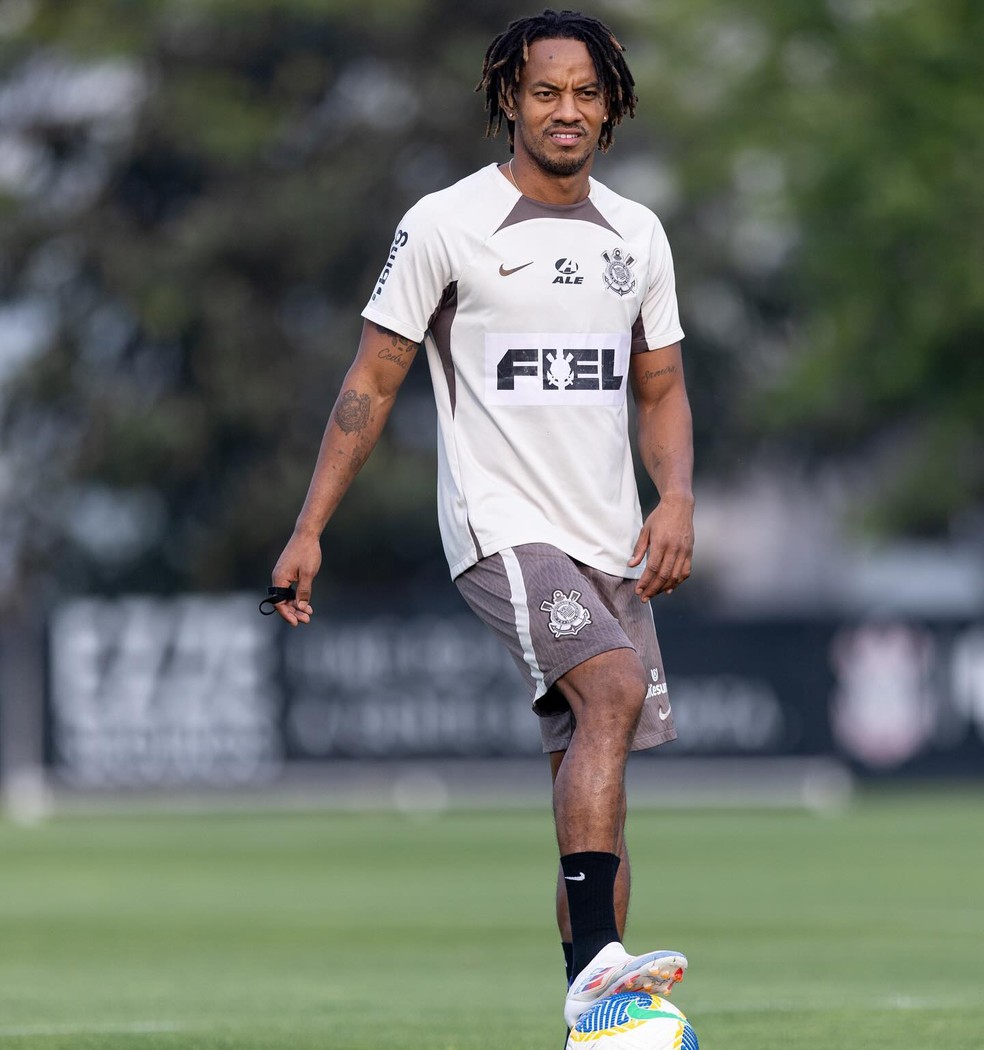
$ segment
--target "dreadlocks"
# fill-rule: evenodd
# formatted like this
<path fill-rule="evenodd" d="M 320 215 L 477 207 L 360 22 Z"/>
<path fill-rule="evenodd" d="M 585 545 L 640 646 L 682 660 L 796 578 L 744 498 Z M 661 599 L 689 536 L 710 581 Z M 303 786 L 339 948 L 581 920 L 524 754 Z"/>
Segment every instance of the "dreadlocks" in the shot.
<path fill-rule="evenodd" d="M 514 144 L 514 122 L 506 117 L 502 107 L 503 100 L 518 86 L 523 68 L 528 60 L 530 44 L 540 39 L 575 39 L 584 43 L 592 60 L 607 102 L 608 118 L 601 131 L 599 149 L 606 153 L 614 140 L 614 129 L 626 115 L 634 117 L 637 100 L 634 90 L 634 80 L 623 57 L 623 48 L 610 29 L 599 20 L 570 10 L 554 11 L 547 8 L 542 14 L 515 20 L 492 41 L 485 55 L 481 80 L 474 90 L 485 91 L 487 116 L 486 137 L 495 137 L 506 120 L 511 151 Z"/>

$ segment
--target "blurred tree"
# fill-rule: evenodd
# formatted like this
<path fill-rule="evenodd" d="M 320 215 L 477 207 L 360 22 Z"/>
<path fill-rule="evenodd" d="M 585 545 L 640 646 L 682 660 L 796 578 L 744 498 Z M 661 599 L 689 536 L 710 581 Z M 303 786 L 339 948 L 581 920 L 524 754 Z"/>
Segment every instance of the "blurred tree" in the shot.
<path fill-rule="evenodd" d="M 865 476 L 873 500 L 863 508 L 864 524 L 880 532 L 941 535 L 984 504 L 984 203 L 979 174 L 984 163 L 984 72 L 979 42 L 984 36 L 984 7 L 970 0 L 846 0 L 731 3 L 701 0 L 639 15 L 637 30 L 651 48 L 643 97 L 662 100 L 654 118 L 671 150 L 669 164 L 686 200 L 676 220 L 687 233 L 674 242 L 686 273 L 682 282 L 693 328 L 707 344 L 701 363 L 730 358 L 741 419 L 789 460 L 841 459 Z M 724 387 L 707 382 L 697 387 L 721 396 Z"/>
<path fill-rule="evenodd" d="M 262 584 L 300 505 L 325 421 L 357 341 L 360 311 L 381 265 L 401 211 L 415 198 L 490 158 L 481 136 L 481 102 L 470 94 L 486 39 L 507 15 L 490 3 L 481 19 L 454 27 L 450 3 L 113 3 L 78 2 L 27 3 L 25 15 L 3 42 L 5 147 L 24 152 L 23 172 L 4 181 L 2 299 L 39 306 L 38 355 L 9 382 L 2 426 L 18 505 L 7 517 L 8 546 L 55 566 L 68 587 L 161 589 Z M 328 539 L 338 575 L 371 583 L 441 561 L 433 505 L 433 423 L 419 423 L 429 384 L 422 359 L 409 382 L 390 436 L 375 453 Z"/>
<path fill-rule="evenodd" d="M 262 584 L 300 505 L 324 423 L 356 344 L 359 316 L 401 213 L 413 200 L 506 152 L 482 140 L 481 100 L 471 93 L 488 40 L 522 8 L 496 0 L 466 13 L 450 0 L 113 0 L 6 0 L 0 4 L 0 383 L 0 490 L 7 508 L 0 526 L 0 577 L 26 565 L 49 566 L 67 588 L 168 590 Z M 665 221 L 676 254 L 702 470 L 732 470 L 754 439 L 805 457 L 879 455 L 887 432 L 894 456 L 877 520 L 886 528 L 937 529 L 984 498 L 984 375 L 976 346 L 982 332 L 982 204 L 974 182 L 981 150 L 980 10 L 969 0 L 830 0 L 826 3 L 700 0 L 658 6 L 613 1 L 595 5 L 627 44 L 641 99 L 640 119 L 620 130 L 615 150 L 595 170 L 615 188 L 654 206 Z M 325 537 L 333 578 L 370 587 L 444 574 L 433 506 L 433 411 L 423 360 L 412 369 L 388 433 Z"/>
<path fill-rule="evenodd" d="M 839 0 L 821 24 L 789 34 L 778 57 L 790 92 L 784 136 L 776 142 L 789 160 L 792 204 L 800 217 L 791 296 L 801 323 L 790 367 L 777 374 L 765 406 L 766 420 L 816 451 L 863 454 L 879 483 L 868 521 L 882 531 L 938 534 L 984 500 L 984 204 L 980 173 L 984 165 L 984 69 L 979 42 L 984 38 L 984 8 L 971 0 L 945 0 L 941 3 Z"/>

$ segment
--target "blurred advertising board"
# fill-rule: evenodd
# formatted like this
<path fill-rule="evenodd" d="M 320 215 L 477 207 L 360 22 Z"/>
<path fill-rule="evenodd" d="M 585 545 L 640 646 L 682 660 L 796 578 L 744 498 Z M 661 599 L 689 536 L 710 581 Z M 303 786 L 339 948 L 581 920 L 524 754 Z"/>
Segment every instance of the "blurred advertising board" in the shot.
<path fill-rule="evenodd" d="M 70 784 L 87 787 L 112 787 L 199 784 L 231 785 L 269 779 L 280 770 L 283 747 L 279 720 L 282 701 L 277 678 L 278 638 L 256 613 L 256 603 L 247 598 L 190 596 L 172 599 L 136 597 L 73 600 L 59 607 L 49 626 L 47 757 L 59 776 Z"/>
<path fill-rule="evenodd" d="M 539 753 L 539 737 L 515 668 L 496 640 L 469 613 L 382 615 L 321 620 L 294 631 L 258 616 L 253 598 L 188 596 L 179 598 L 80 599 L 64 603 L 49 625 L 46 760 L 63 782 L 92 787 L 257 783 L 276 777 L 286 763 L 357 759 L 521 756 Z M 778 620 L 727 622 L 689 619 L 664 622 L 659 631 L 679 740 L 668 747 L 674 754 L 706 757 L 835 756 L 872 775 L 984 775 L 984 623 L 887 621 L 845 623 Z"/>

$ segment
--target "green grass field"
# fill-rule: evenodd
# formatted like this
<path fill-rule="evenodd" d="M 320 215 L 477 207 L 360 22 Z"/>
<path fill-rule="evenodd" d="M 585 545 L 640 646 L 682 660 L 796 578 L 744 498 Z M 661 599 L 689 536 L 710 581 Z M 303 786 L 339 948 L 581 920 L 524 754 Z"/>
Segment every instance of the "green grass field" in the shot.
<path fill-rule="evenodd" d="M 562 960 L 552 918 L 554 852 L 549 817 L 545 812 L 451 812 L 435 817 L 309 813 L 246 815 L 65 817 L 33 829 L 0 824 L 0 1048 L 352 1050 L 562 1050 Z M 639 951 L 671 945 L 689 953 L 692 970 L 673 998 L 689 1015 L 705 1050 L 974 1048 L 984 1045 L 984 792 L 897 793 L 865 797 L 840 815 L 755 811 L 635 812 L 629 825 L 636 885 L 627 943 Z"/>

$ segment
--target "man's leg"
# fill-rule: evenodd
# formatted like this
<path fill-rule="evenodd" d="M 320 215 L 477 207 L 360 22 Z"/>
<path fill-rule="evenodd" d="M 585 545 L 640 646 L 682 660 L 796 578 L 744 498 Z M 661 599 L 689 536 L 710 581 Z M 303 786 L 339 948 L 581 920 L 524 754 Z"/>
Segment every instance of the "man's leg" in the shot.
<path fill-rule="evenodd" d="M 637 957 L 629 956 L 621 945 L 615 906 L 615 883 L 624 841 L 625 765 L 648 688 L 641 662 L 633 649 L 614 649 L 584 661 L 562 676 L 556 683 L 574 713 L 576 728 L 554 778 L 554 813 L 564 881 L 567 888 L 574 979 L 565 1004 L 565 1019 L 570 1026 L 596 1000 L 623 990 L 651 990 L 666 993 L 683 974 L 687 959 L 676 952 L 653 952 Z"/>
<path fill-rule="evenodd" d="M 669 704 L 658 710 L 658 697 L 666 693 L 651 612 L 634 594 L 634 580 L 611 576 L 576 562 L 549 544 L 524 544 L 485 558 L 460 575 L 456 582 L 465 601 L 503 641 L 529 685 L 546 752 L 565 752 L 555 768 L 554 795 L 557 832 L 568 902 L 576 981 L 568 993 L 565 1016 L 579 1016 L 594 1000 L 621 990 L 655 990 L 664 995 L 687 963 L 679 953 L 657 952 L 630 958 L 619 940 L 625 912 L 616 913 L 616 889 L 623 845 L 625 763 L 630 746 L 651 747 L 674 737 Z M 557 594 L 568 596 L 570 622 L 556 614 Z M 592 944 L 602 944 L 602 951 L 591 954 Z M 585 972 L 584 955 L 592 965 Z"/>
<path fill-rule="evenodd" d="M 620 810 L 618 830 L 618 854 L 620 861 L 616 876 L 614 894 L 615 917 L 619 940 L 624 939 L 631 885 L 630 865 L 625 836 L 626 800 L 623 790 Z M 558 866 L 556 898 L 556 916 L 565 958 L 566 978 L 569 986 L 575 975 L 573 971 L 573 953 L 567 891 L 562 868 Z M 549 753 L 552 778 L 556 782 L 557 774 L 566 755 L 566 750 Z"/>
<path fill-rule="evenodd" d="M 624 775 L 627 758 L 646 693 L 646 683 L 642 666 L 633 649 L 615 649 L 584 661 L 559 679 L 556 685 L 571 707 L 577 727 L 554 779 L 554 807 L 557 836 L 561 857 L 584 857 L 588 862 L 606 855 L 612 858 L 610 867 L 591 873 L 601 884 L 610 879 L 610 887 L 598 890 L 598 907 L 612 909 L 624 810 Z M 589 918 L 587 932 L 576 913 L 571 917 L 574 946 L 573 972 L 578 974 L 604 944 L 618 939 L 617 921 L 612 910 L 610 922 L 603 913 Z M 581 899 L 592 899 L 592 885 L 572 887 Z M 582 870 L 565 874 L 574 882 Z M 599 899 L 602 893 L 608 894 L 606 902 Z"/>

